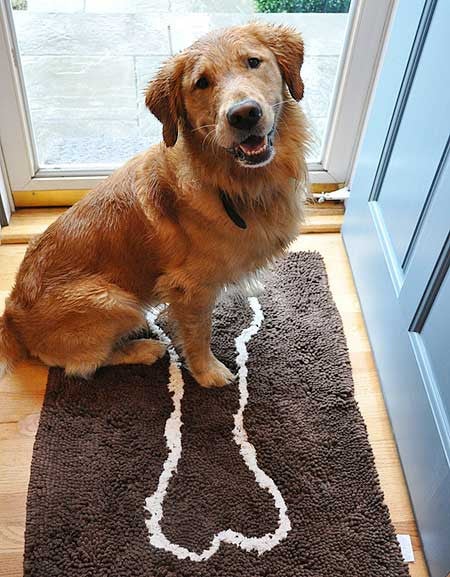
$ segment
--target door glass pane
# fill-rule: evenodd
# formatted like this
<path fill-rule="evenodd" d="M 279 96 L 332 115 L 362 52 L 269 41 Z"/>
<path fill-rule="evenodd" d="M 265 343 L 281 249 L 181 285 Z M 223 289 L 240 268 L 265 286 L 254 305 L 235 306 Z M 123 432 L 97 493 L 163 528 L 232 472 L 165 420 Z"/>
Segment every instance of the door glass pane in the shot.
<path fill-rule="evenodd" d="M 348 20 L 349 0 L 12 0 L 14 22 L 39 165 L 43 168 L 98 168 L 117 165 L 161 139 L 161 125 L 145 108 L 143 94 L 146 85 L 163 60 L 192 43 L 197 38 L 211 29 L 245 23 L 255 19 L 294 26 L 303 34 L 305 45 L 305 62 L 303 72 L 306 96 L 301 103 L 311 123 L 315 139 L 309 161 L 319 161 Z"/>

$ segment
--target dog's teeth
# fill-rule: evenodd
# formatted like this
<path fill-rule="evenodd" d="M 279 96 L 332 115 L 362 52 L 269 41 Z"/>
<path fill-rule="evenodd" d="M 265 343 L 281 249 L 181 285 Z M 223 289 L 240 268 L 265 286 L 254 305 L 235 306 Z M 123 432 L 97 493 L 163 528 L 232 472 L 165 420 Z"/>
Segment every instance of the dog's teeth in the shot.
<path fill-rule="evenodd" d="M 268 150 L 269 145 L 267 139 L 256 148 L 249 150 L 243 147 L 237 147 L 235 154 L 241 160 L 250 159 L 248 158 L 259 156 L 263 154 Z"/>

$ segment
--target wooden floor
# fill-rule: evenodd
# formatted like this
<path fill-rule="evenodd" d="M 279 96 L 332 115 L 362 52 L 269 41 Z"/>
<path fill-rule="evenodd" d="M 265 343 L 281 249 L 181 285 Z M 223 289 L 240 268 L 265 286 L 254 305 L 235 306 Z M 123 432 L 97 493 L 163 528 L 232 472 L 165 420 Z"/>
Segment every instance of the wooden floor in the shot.
<path fill-rule="evenodd" d="M 34 236 L 41 233 L 64 212 L 68 209 L 60 206 L 51 208 L 26 208 L 18 209 L 13 215 L 10 225 L 2 229 L 0 233 L 0 244 L 20 244 L 27 243 Z M 331 232 L 339 232 L 341 225 L 344 211 L 342 203 L 335 203 L 330 202 L 322 204 L 314 203 L 308 205 L 305 222 L 302 227 L 302 233 Z"/>
<path fill-rule="evenodd" d="M 427 572 L 403 476 L 380 388 L 353 281 L 341 238 L 338 233 L 323 233 L 302 235 L 294 246 L 294 250 L 317 250 L 323 255 L 329 275 L 331 289 L 343 321 L 353 369 L 356 397 L 366 422 L 382 487 L 397 532 L 411 534 L 416 561 L 410 565 L 411 577 L 427 577 Z M 21 365 L 14 375 L 4 379 L 0 384 L 0 577 L 22 577 L 22 558 L 26 495 L 34 436 L 45 389 L 47 370 L 38 363 L 27 362 Z M 6 244 L 0 246 L 0 310 L 4 309 L 3 302 L 13 282 L 15 273 L 27 248 L 25 244 Z"/>

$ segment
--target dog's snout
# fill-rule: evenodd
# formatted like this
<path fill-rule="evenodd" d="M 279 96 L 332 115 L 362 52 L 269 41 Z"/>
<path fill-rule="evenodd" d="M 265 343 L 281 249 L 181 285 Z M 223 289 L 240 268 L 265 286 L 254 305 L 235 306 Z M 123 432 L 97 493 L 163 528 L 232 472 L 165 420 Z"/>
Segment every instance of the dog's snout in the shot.
<path fill-rule="evenodd" d="M 235 128 L 240 129 L 245 129 L 247 130 L 255 126 L 259 121 L 263 114 L 261 106 L 255 100 L 247 99 L 231 106 L 227 113 L 227 118 L 230 125 Z"/>

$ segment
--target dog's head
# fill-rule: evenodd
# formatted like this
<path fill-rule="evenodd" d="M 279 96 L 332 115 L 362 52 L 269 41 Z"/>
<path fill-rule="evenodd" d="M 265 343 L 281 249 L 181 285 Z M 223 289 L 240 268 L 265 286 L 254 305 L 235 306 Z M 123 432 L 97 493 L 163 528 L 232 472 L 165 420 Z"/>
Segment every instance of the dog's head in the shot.
<path fill-rule="evenodd" d="M 303 58 L 303 43 L 300 35 L 289 27 L 253 23 L 248 25 L 212 32 L 168 61 L 150 84 L 146 93 L 146 104 L 153 114 L 162 122 L 164 140 L 167 146 L 172 146 L 177 142 L 179 128 L 202 144 L 203 148 L 211 146 L 231 154 L 238 163 L 246 167 L 260 167 L 270 162 L 275 154 L 274 135 L 283 104 L 289 96 L 286 85 L 292 98 L 297 101 L 303 97 L 303 84 L 300 74 Z"/>

